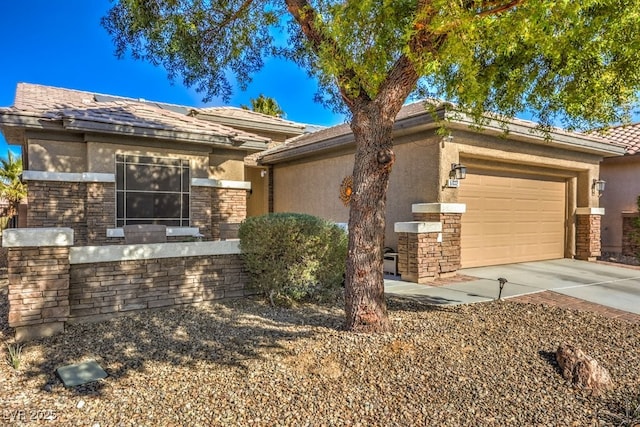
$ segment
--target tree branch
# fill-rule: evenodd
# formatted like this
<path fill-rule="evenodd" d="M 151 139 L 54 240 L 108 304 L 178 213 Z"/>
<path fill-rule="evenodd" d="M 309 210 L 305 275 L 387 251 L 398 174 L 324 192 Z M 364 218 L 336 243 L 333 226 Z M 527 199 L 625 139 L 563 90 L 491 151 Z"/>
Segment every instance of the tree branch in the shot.
<path fill-rule="evenodd" d="M 323 46 L 329 46 L 334 53 L 338 54 L 340 50 L 335 40 L 328 37 L 320 31 L 315 22 L 316 16 L 316 12 L 307 0 L 285 0 L 288 10 L 299 25 L 307 40 L 309 41 L 314 52 L 319 55 Z M 351 68 L 345 68 L 336 76 L 338 83 L 338 87 L 345 103 L 351 108 L 358 102 L 367 101 L 371 101 L 363 87 L 359 84 L 358 96 L 354 97 L 347 92 L 342 82 L 353 82 L 357 77 L 356 73 Z"/>
<path fill-rule="evenodd" d="M 505 3 L 501 1 L 490 1 L 484 2 L 483 6 L 489 8 L 484 10 L 477 14 L 477 16 L 482 17 L 492 15 L 496 15 L 514 8 L 523 3 L 523 0 L 512 0 L 512 1 Z"/>
<path fill-rule="evenodd" d="M 220 30 L 239 18 L 249 7 L 253 2 L 255 0 L 245 0 L 243 4 L 235 11 L 225 17 L 221 22 L 216 24 L 215 28 L 211 28 L 205 32 L 204 37 L 209 44 L 214 37 L 209 36 L 213 33 L 217 33 L 221 31 Z"/>
<path fill-rule="evenodd" d="M 226 17 L 218 26 L 219 27 L 225 27 L 231 22 L 235 20 L 240 17 L 251 4 L 255 0 L 245 0 L 243 4 L 239 7 L 237 11 Z"/>

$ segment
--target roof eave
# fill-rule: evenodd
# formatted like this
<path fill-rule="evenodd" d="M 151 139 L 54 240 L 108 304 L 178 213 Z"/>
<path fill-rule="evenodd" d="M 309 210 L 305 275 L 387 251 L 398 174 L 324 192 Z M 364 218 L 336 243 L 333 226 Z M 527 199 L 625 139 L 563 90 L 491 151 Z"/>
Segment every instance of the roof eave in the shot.
<path fill-rule="evenodd" d="M 503 121 L 489 118 L 489 121 L 481 126 L 479 132 L 497 135 L 507 135 L 511 138 L 537 144 L 583 152 L 607 157 L 621 155 L 625 153 L 624 148 L 611 144 L 604 140 L 600 140 L 586 134 L 568 132 L 560 129 L 552 130 L 549 134 L 549 138 L 545 138 L 543 131 L 539 130 L 534 122 L 518 121 Z M 455 118 L 449 121 L 449 127 L 468 130 L 475 125 L 473 118 L 460 112 L 454 112 Z"/>
<path fill-rule="evenodd" d="M 73 119 L 64 119 L 64 129 L 68 130 L 84 132 L 96 132 L 117 135 L 123 135 L 186 142 L 196 144 L 225 147 L 241 148 L 261 146 L 266 147 L 266 143 L 260 144 L 253 141 L 234 140 L 228 137 L 217 135 L 207 132 L 194 132 L 174 131 L 122 124 L 106 123 Z"/>
<path fill-rule="evenodd" d="M 280 124 L 266 123 L 252 120 L 221 116 L 204 112 L 197 112 L 196 117 L 201 116 L 201 119 L 204 120 L 233 127 L 240 127 L 269 132 L 297 135 L 303 134 L 305 126 L 303 125 L 292 125 Z"/>
<path fill-rule="evenodd" d="M 354 137 L 349 127 L 345 125 L 343 133 L 334 136 L 328 139 L 298 146 L 290 147 L 283 145 L 276 147 L 270 153 L 269 151 L 260 156 L 257 160 L 259 164 L 270 164 L 297 159 L 305 156 L 310 153 L 330 151 L 347 147 L 354 144 Z M 394 133 L 399 134 L 415 133 L 430 128 L 435 128 L 436 124 L 432 114 L 425 110 L 424 113 L 416 114 L 398 119 L 394 124 Z M 444 110 L 439 110 L 435 112 L 441 120 L 444 116 Z"/>

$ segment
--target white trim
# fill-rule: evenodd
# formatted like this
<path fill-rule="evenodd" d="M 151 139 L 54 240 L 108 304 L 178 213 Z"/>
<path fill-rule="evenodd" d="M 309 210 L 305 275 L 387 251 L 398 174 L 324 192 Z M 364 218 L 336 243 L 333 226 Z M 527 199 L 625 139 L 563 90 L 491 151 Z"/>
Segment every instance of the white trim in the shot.
<path fill-rule="evenodd" d="M 412 221 L 410 222 L 398 222 L 394 224 L 394 231 L 397 233 L 412 233 L 416 234 L 419 233 L 442 232 L 442 222 L 428 222 Z"/>
<path fill-rule="evenodd" d="M 457 214 L 462 214 L 466 212 L 466 204 L 462 203 L 419 203 L 417 204 L 412 204 L 412 213 L 434 213 Z"/>
<path fill-rule="evenodd" d="M 167 243 L 125 245 L 93 246 L 86 246 L 72 247 L 69 254 L 70 264 L 78 264 L 123 261 L 132 261 L 149 259 L 172 258 L 202 256 L 231 255 L 240 254 L 239 241 L 211 241 L 209 242 Z"/>
<path fill-rule="evenodd" d="M 166 227 L 166 237 L 201 237 L 198 227 Z M 124 238 L 124 233 L 123 228 L 109 228 L 106 232 L 108 238 Z"/>
<path fill-rule="evenodd" d="M 582 207 L 580 208 L 576 208 L 575 214 L 578 215 L 594 215 L 603 216 L 605 213 L 605 208 L 586 207 Z"/>
<path fill-rule="evenodd" d="M 109 182 L 107 183 L 115 182 L 115 174 L 109 173 L 94 173 L 90 172 L 76 173 L 56 172 L 36 171 L 26 170 L 22 172 L 22 179 L 25 181 L 36 181 L 81 182 Z"/>
<path fill-rule="evenodd" d="M 74 231 L 70 228 L 17 228 L 13 229 L 7 229 L 2 232 L 2 247 L 55 247 L 72 246 L 74 239 Z"/>
<path fill-rule="evenodd" d="M 230 189 L 251 190 L 251 182 L 245 181 L 219 180 L 215 179 L 201 178 L 191 178 L 191 186 L 207 187 L 220 188 Z"/>

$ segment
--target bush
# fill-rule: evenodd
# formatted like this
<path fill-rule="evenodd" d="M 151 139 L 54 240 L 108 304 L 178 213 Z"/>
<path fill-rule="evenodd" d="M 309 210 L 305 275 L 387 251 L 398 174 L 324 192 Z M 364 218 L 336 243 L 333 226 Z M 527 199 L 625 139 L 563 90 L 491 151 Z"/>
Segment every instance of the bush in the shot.
<path fill-rule="evenodd" d="M 310 215 L 286 213 L 276 213 L 246 219 L 241 225 L 239 231 L 240 245 L 250 277 L 251 286 L 270 299 L 272 304 L 289 304 L 304 301 L 325 301 L 334 296 L 341 290 L 345 269 L 347 250 L 347 236 L 344 230 L 335 224 Z"/>

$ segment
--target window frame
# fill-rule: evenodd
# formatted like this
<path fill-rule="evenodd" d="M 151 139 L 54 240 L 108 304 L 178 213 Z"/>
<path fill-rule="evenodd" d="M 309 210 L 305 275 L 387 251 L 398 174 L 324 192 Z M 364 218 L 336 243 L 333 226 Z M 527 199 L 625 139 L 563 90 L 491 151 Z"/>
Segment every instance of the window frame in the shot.
<path fill-rule="evenodd" d="M 178 228 L 191 227 L 192 200 L 191 177 L 191 165 L 189 160 L 182 158 L 129 153 L 116 153 L 115 158 L 115 224 L 117 228 L 132 224 L 162 224 L 172 228 Z M 179 202 L 179 216 L 171 217 L 131 217 L 127 215 L 127 203 L 131 195 L 136 193 L 151 195 L 152 198 L 159 195 L 177 195 Z M 127 166 L 147 168 L 165 168 L 178 169 L 177 174 L 180 180 L 179 185 L 179 191 L 168 189 L 134 189 L 127 186 Z M 162 183 L 160 182 L 149 179 L 150 182 Z M 145 176 L 151 177 L 152 172 Z M 188 200 L 185 204 L 185 195 Z M 172 179 L 171 174 L 167 178 Z"/>

